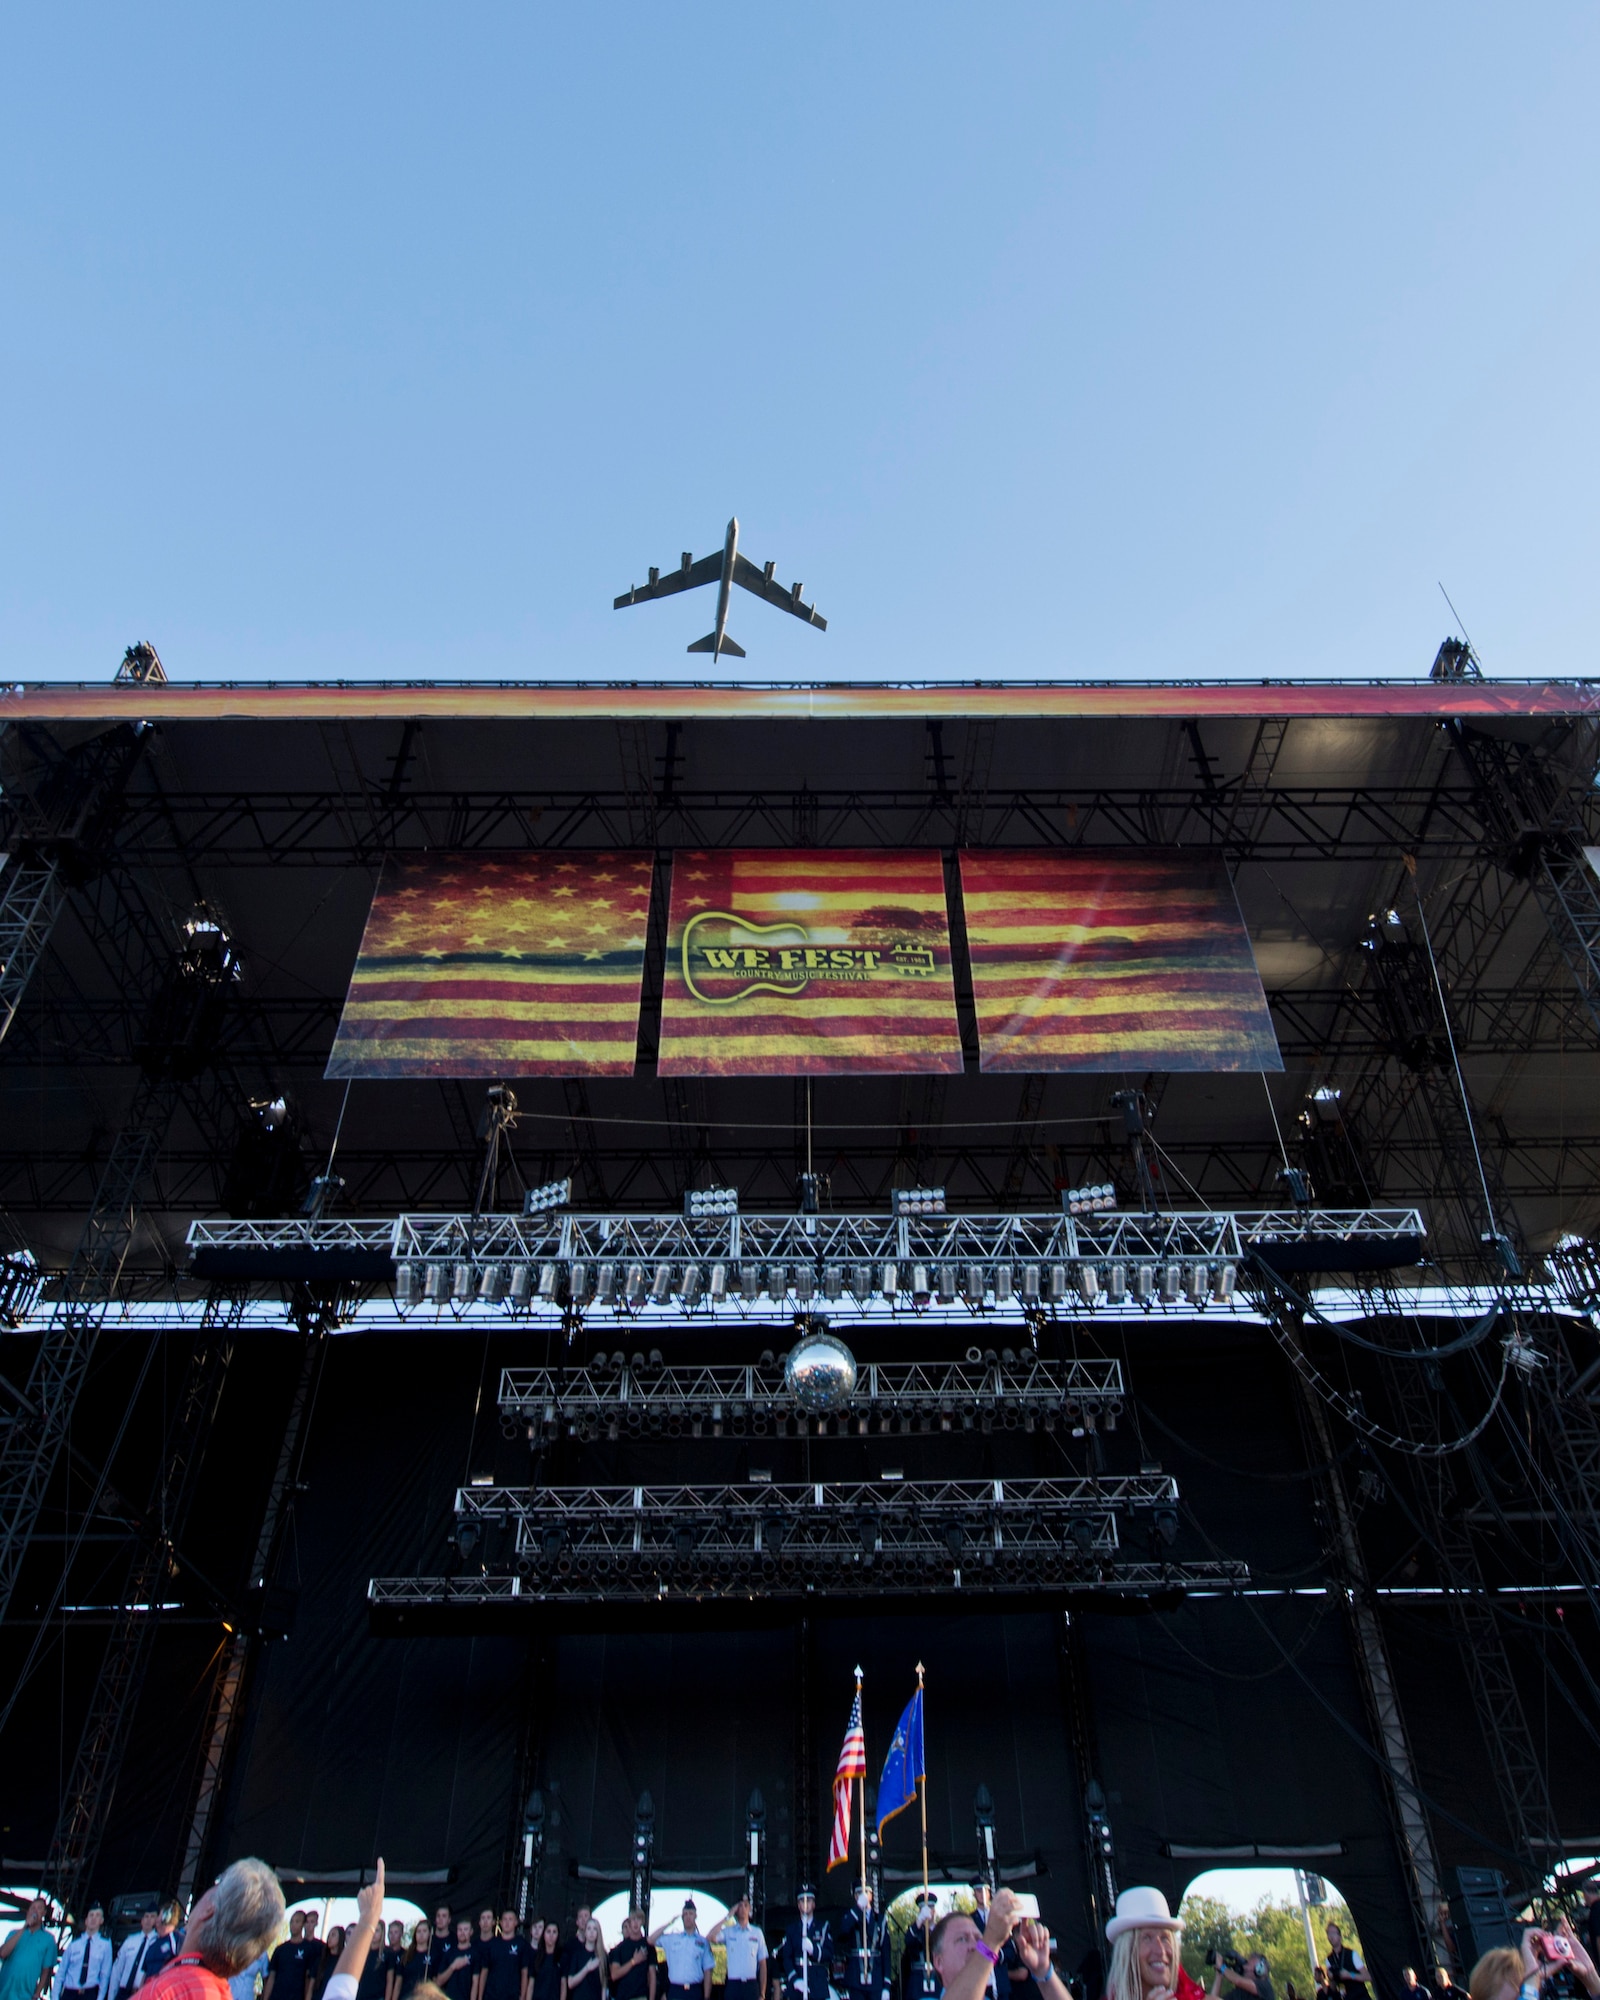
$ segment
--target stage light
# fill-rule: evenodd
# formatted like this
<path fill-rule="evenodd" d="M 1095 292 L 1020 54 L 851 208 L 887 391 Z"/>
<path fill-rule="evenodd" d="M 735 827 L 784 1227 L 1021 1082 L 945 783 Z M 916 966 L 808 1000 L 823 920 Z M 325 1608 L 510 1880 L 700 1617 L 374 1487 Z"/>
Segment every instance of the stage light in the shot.
<path fill-rule="evenodd" d="M 1186 1277 L 1186 1295 L 1189 1302 L 1193 1304 L 1203 1303 L 1209 1289 L 1209 1278 L 1207 1268 L 1204 1264 L 1194 1263 L 1188 1266 Z"/>
<path fill-rule="evenodd" d="M 441 1302 L 446 1296 L 448 1281 L 447 1267 L 441 1263 L 431 1263 L 426 1266 L 424 1294 L 426 1300 L 436 1303 Z"/>
<path fill-rule="evenodd" d="M 814 1293 L 814 1275 L 809 1266 L 802 1265 L 796 1269 L 793 1289 L 797 1301 L 801 1303 L 809 1302 Z"/>
<path fill-rule="evenodd" d="M 498 1302 L 504 1294 L 505 1284 L 503 1267 L 496 1262 L 483 1266 L 478 1289 L 479 1300 L 491 1303 Z"/>
<path fill-rule="evenodd" d="M 946 1213 L 946 1192 L 943 1188 L 899 1189 L 892 1191 L 892 1212 L 896 1217 Z"/>
<path fill-rule="evenodd" d="M 870 1264 L 858 1264 L 852 1268 L 851 1288 L 858 1301 L 864 1301 L 871 1295 L 873 1274 Z"/>
<path fill-rule="evenodd" d="M 881 1271 L 881 1292 L 886 1300 L 893 1301 L 897 1295 L 899 1287 L 898 1266 L 892 1262 L 884 1262 Z"/>
<path fill-rule="evenodd" d="M 728 1285 L 728 1266 L 724 1263 L 716 1263 L 711 1266 L 708 1287 L 710 1297 L 715 1301 L 720 1301 L 727 1295 Z"/>
<path fill-rule="evenodd" d="M 686 1190 L 684 1197 L 684 1215 L 688 1221 L 699 1221 L 717 1217 L 737 1215 L 739 1211 L 738 1191 L 733 1187 Z"/>
<path fill-rule="evenodd" d="M 800 1213 L 812 1215 L 820 1213 L 821 1183 L 822 1177 L 810 1172 L 799 1174 L 797 1185 L 797 1208 Z"/>
<path fill-rule="evenodd" d="M 997 1304 L 1007 1302 L 1014 1296 L 1014 1279 L 1013 1266 L 1007 1262 L 996 1266 L 994 1280 L 994 1293 Z"/>
<path fill-rule="evenodd" d="M 311 1222 L 317 1222 L 323 1219 L 329 1206 L 346 1184 L 343 1177 L 335 1174 L 324 1174 L 313 1179 L 301 1209 L 302 1217 Z"/>
<path fill-rule="evenodd" d="M 650 1288 L 650 1297 L 653 1303 L 664 1304 L 670 1299 L 672 1288 L 672 1267 L 667 1262 L 660 1262 L 655 1268 Z"/>
<path fill-rule="evenodd" d="M 914 1303 L 920 1306 L 926 1306 L 931 1301 L 932 1293 L 927 1266 L 919 1264 L 912 1267 L 910 1285 Z"/>
<path fill-rule="evenodd" d="M 761 1274 L 759 1265 L 747 1264 L 739 1268 L 739 1290 L 742 1297 L 752 1302 L 759 1298 L 761 1287 Z"/>
<path fill-rule="evenodd" d="M 1098 1296 L 1100 1287 L 1097 1266 L 1086 1262 L 1078 1264 L 1076 1272 L 1076 1280 L 1078 1292 L 1085 1302 L 1092 1304 Z"/>
<path fill-rule="evenodd" d="M 1120 1304 L 1124 1300 L 1127 1290 L 1127 1267 L 1120 1263 L 1113 1263 L 1108 1267 L 1106 1279 L 1107 1295 L 1111 1302 Z"/>
<path fill-rule="evenodd" d="M 968 1303 L 977 1306 L 982 1304 L 985 1293 L 984 1273 L 981 1265 L 973 1263 L 966 1266 L 965 1293 Z"/>
<path fill-rule="evenodd" d="M 1069 1283 L 1068 1274 L 1064 1266 L 1054 1265 L 1049 1269 L 1048 1278 L 1049 1297 L 1053 1302 L 1058 1303 L 1066 1299 Z"/>
<path fill-rule="evenodd" d="M 539 1298 L 546 1303 L 551 1302 L 558 1297 L 560 1273 L 560 1266 L 553 1261 L 544 1263 L 540 1266 L 537 1289 Z"/>
<path fill-rule="evenodd" d="M 548 1182 L 524 1191 L 522 1212 L 525 1217 L 564 1208 L 570 1205 L 572 1197 L 572 1182 L 569 1178 Z"/>
<path fill-rule="evenodd" d="M 1180 1265 L 1174 1261 L 1162 1265 L 1160 1279 L 1160 1296 L 1164 1303 L 1175 1303 L 1179 1298 L 1182 1286 L 1182 1271 Z"/>
<path fill-rule="evenodd" d="M 1154 1293 L 1156 1280 L 1155 1268 L 1149 1264 L 1140 1264 L 1135 1267 L 1132 1276 L 1132 1288 L 1135 1299 L 1141 1303 L 1148 1302 Z"/>
<path fill-rule="evenodd" d="M 824 1296 L 831 1301 L 837 1301 L 842 1297 L 844 1289 L 844 1279 L 843 1268 L 837 1264 L 830 1263 L 824 1267 L 822 1288 Z"/>
<path fill-rule="evenodd" d="M 473 1289 L 474 1272 L 471 1264 L 463 1261 L 456 1264 L 453 1270 L 451 1292 L 454 1301 L 465 1301 L 471 1296 Z"/>
<path fill-rule="evenodd" d="M 1179 1528 L 1179 1519 L 1176 1507 L 1158 1507 L 1152 1517 L 1155 1530 L 1163 1544 L 1170 1546 L 1175 1542 Z"/>
<path fill-rule="evenodd" d="M 1116 1194 L 1114 1185 L 1109 1183 L 1062 1190 L 1063 1211 L 1073 1215 L 1107 1210 L 1116 1207 Z"/>
<path fill-rule="evenodd" d="M 699 1297 L 703 1289 L 703 1275 L 699 1264 L 690 1264 L 685 1269 L 681 1283 L 681 1295 L 685 1306 L 692 1306 Z"/>
<path fill-rule="evenodd" d="M 515 1306 L 521 1306 L 527 1302 L 531 1288 L 532 1278 L 531 1267 L 525 1263 L 519 1263 L 511 1267 L 507 1292 L 508 1300 Z"/>
<path fill-rule="evenodd" d="M 582 1262 L 574 1262 L 570 1268 L 569 1277 L 569 1299 L 576 1304 L 580 1304 L 589 1296 L 590 1278 L 589 1266 Z"/>
<path fill-rule="evenodd" d="M 598 1266 L 595 1298 L 602 1303 L 608 1303 L 613 1299 L 616 1287 L 617 1267 L 614 1263 L 606 1263 Z"/>
<path fill-rule="evenodd" d="M 772 1265 L 767 1274 L 767 1288 L 769 1296 L 775 1300 L 781 1300 L 787 1296 L 788 1288 L 788 1276 L 786 1267 L 781 1265 Z"/>
<path fill-rule="evenodd" d="M 395 1297 L 398 1305 L 408 1305 L 414 1302 L 416 1291 L 416 1268 L 408 1263 L 397 1267 L 395 1285 Z"/>
<path fill-rule="evenodd" d="M 943 1264 L 938 1269 L 938 1293 L 941 1303 L 953 1303 L 957 1293 L 956 1269 L 953 1265 Z"/>
<path fill-rule="evenodd" d="M 479 1538 L 479 1526 L 474 1520 L 466 1519 L 458 1523 L 455 1533 L 455 1539 L 458 1550 L 463 1559 L 470 1559 L 477 1546 Z"/>
<path fill-rule="evenodd" d="M 1278 1168 L 1276 1177 L 1285 1187 L 1290 1199 L 1297 1207 L 1308 1208 L 1313 1204 L 1314 1192 L 1309 1175 L 1303 1169 L 1287 1166 Z"/>
<path fill-rule="evenodd" d="M 1040 1265 L 1028 1264 L 1023 1267 L 1022 1276 L 1022 1295 L 1025 1302 L 1037 1303 L 1041 1295 L 1042 1270 Z"/>
<path fill-rule="evenodd" d="M 1213 1284 L 1212 1297 L 1216 1302 L 1226 1303 L 1233 1297 L 1236 1281 L 1236 1267 L 1229 1262 L 1218 1267 Z"/>

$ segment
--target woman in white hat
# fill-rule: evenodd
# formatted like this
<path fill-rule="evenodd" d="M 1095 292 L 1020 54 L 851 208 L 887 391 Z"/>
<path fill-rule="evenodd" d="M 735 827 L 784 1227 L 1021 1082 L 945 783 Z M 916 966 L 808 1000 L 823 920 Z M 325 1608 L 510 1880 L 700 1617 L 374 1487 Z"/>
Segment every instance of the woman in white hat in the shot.
<path fill-rule="evenodd" d="M 1104 2000 L 1205 2000 L 1204 1989 L 1183 1970 L 1179 1958 L 1179 1941 L 1183 1928 L 1182 1920 L 1171 1915 L 1165 1896 L 1153 1886 L 1126 1888 L 1118 1896 L 1115 1914 L 1106 1926 L 1106 1935 L 1112 1949 Z"/>

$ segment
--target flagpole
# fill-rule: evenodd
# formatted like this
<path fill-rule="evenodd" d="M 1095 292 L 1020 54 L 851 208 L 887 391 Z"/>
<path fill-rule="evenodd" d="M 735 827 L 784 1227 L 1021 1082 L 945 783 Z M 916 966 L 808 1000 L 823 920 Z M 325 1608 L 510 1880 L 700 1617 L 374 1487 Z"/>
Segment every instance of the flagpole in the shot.
<path fill-rule="evenodd" d="M 862 1756 L 863 1774 L 860 1780 L 860 1800 L 861 1886 L 864 1890 L 867 1885 L 867 1847 L 865 1809 L 865 1773 L 867 1764 L 863 1712 L 862 1735 Z M 863 1677 L 861 1668 L 857 1666 L 855 1673 L 857 1695 L 858 1701 L 861 1694 Z"/>
<path fill-rule="evenodd" d="M 917 1777 L 921 1819 L 923 1894 L 925 1899 L 929 1891 L 929 1874 L 926 1793 L 926 1737 L 925 1700 L 920 1700 L 918 1709 L 922 1744 L 922 1756 L 919 1760 L 923 1767 Z M 924 1928 L 925 1960 L 931 1967 L 931 1925 Z M 919 1698 L 924 1694 L 924 1667 L 920 1661 L 916 1668 Z"/>

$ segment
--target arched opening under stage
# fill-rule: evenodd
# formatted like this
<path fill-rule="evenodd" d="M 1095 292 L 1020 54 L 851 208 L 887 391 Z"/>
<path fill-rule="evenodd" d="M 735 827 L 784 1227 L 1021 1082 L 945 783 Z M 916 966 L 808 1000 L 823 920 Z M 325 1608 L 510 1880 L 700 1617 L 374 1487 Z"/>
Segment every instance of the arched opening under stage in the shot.
<path fill-rule="evenodd" d="M 288 1914 L 314 1911 L 318 1918 L 318 1935 L 325 1940 L 333 1928 L 348 1926 L 358 1914 L 357 1899 L 352 1896 L 302 1896 L 288 1903 Z M 409 1944 L 414 1924 L 426 1915 L 431 1922 L 433 1910 L 424 1908 L 408 1898 L 385 1896 L 383 1908 L 384 1925 L 397 1920 L 403 1924 L 406 1940 Z M 471 1914 L 476 1936 L 476 1911 Z"/>
<path fill-rule="evenodd" d="M 921 1893 L 922 1883 L 917 1882 L 895 1894 L 888 1902 L 887 1913 L 894 1967 L 897 1973 L 906 1941 L 915 1925 L 917 1896 Z M 970 1880 L 931 1880 L 927 1886 L 935 1898 L 936 1918 L 955 1911 L 972 1911 L 975 1906 Z"/>
<path fill-rule="evenodd" d="M 1275 2000 L 1306 2000 L 1314 1990 L 1313 1965 L 1327 1959 L 1326 1923 L 1337 1921 L 1345 1944 L 1365 1960 L 1357 1928 L 1342 1893 L 1329 1877 L 1287 1865 L 1209 1868 L 1189 1881 L 1179 1910 L 1185 1922 L 1181 1955 L 1184 1968 L 1205 1987 L 1214 1975 L 1206 1959 L 1207 1950 L 1259 1951 L 1267 1958 Z M 1431 1984 L 1431 1968 L 1417 1967 L 1420 1982 Z M 1232 1989 L 1223 1981 L 1224 2000 Z"/>
<path fill-rule="evenodd" d="M 685 1900 L 692 1898 L 696 1905 L 697 1928 L 703 1935 L 727 1915 L 729 1906 L 719 1895 L 695 1886 L 655 1885 L 652 1889 L 646 1927 L 647 1934 L 661 1925 L 677 1926 Z M 631 1903 L 631 1892 L 625 1890 L 612 1894 L 593 1906 L 593 1914 L 600 1925 L 602 1938 L 608 1949 L 621 1939 L 622 1925 Z"/>

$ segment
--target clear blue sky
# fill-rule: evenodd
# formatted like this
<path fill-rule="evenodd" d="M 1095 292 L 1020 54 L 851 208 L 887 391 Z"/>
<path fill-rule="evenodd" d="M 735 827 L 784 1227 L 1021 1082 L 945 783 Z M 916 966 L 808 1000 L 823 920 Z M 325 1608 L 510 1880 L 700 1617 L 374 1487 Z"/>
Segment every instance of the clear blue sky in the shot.
<path fill-rule="evenodd" d="M 12 7 L 0 43 L 0 341 L 6 390 L 0 457 L 0 629 L 8 678 L 105 678 L 130 639 L 151 638 L 176 677 L 679 675 L 714 611 L 710 593 L 613 614 L 611 596 L 742 518 L 747 553 L 804 582 L 831 624 L 821 636 L 746 598 L 729 621 L 754 674 L 919 677 L 1423 673 L 1448 625 L 1443 578 L 1491 672 L 1594 672 L 1600 323 L 1600 9 L 1585 6 L 857 5 Z"/>

